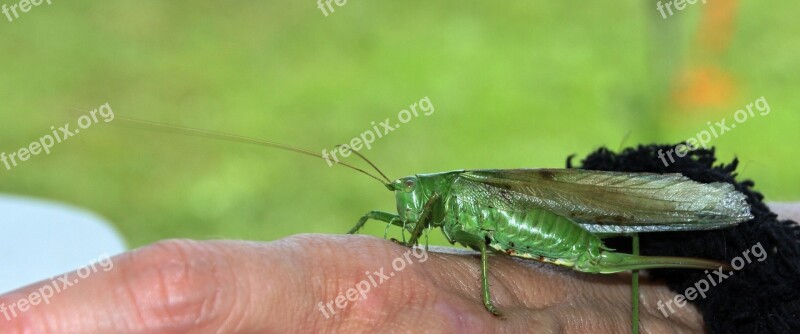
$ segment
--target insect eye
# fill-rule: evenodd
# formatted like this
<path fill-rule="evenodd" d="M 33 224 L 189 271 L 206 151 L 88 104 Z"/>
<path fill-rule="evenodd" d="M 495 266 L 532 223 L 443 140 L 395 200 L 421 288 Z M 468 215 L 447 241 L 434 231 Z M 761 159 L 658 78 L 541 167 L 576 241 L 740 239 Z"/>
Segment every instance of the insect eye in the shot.
<path fill-rule="evenodd" d="M 406 192 L 410 192 L 414 190 L 415 186 L 415 182 L 412 180 L 405 180 L 403 184 L 404 188 L 402 189 Z"/>

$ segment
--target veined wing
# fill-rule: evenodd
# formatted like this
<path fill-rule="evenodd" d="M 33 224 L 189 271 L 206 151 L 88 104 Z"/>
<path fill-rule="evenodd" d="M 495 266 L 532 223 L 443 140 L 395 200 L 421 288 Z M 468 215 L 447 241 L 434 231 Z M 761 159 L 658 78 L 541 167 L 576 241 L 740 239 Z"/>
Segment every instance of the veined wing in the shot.
<path fill-rule="evenodd" d="M 475 200 L 485 205 L 512 210 L 532 208 L 542 208 L 574 220 L 592 232 L 617 233 L 677 230 L 696 230 L 720 228 L 738 223 L 752 218 L 745 196 L 726 183 L 715 183 L 705 184 L 693 181 L 680 174 L 630 173 L 570 169 L 513 169 L 509 170 L 470 170 L 460 175 L 460 182 Z"/>

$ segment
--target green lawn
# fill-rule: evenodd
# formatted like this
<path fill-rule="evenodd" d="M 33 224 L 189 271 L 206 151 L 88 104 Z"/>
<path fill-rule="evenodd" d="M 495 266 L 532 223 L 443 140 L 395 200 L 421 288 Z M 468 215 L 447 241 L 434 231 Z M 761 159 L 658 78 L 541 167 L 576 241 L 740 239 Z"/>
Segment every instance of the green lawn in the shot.
<path fill-rule="evenodd" d="M 767 116 L 753 117 L 712 142 L 723 160 L 741 158 L 741 175 L 752 179 L 769 200 L 799 200 L 800 89 L 800 26 L 795 18 L 800 2 L 741 2 L 730 47 L 718 57 L 693 49 L 693 37 L 704 6 L 694 5 L 664 21 L 650 2 L 630 0 L 610 3 L 522 1 L 473 3 L 460 1 L 367 2 L 351 0 L 326 18 L 313 1 L 258 2 L 59 1 L 37 7 L 10 23 L 0 15 L 0 120 L 0 152 L 13 152 L 66 123 L 75 123 L 81 114 L 108 102 L 116 115 L 216 130 L 278 141 L 318 151 L 347 141 L 427 95 L 436 109 L 432 116 L 416 118 L 362 151 L 392 178 L 410 174 L 468 168 L 563 167 L 566 156 L 575 153 L 580 157 L 603 145 L 616 150 L 629 132 L 625 145 L 684 140 L 764 95 L 772 110 Z M 63 201 L 93 210 L 113 221 L 132 246 L 174 237 L 271 240 L 298 233 L 343 233 L 368 209 L 394 210 L 393 195 L 367 177 L 299 155 L 244 145 L 130 129 L 115 121 L 97 125 L 8 171 L 0 165 L 0 191 Z M 687 109 L 670 104 L 668 84 L 673 71 L 703 62 L 725 70 L 736 81 L 736 93 L 722 106 Z M 381 236 L 384 227 L 376 224 L 365 232 Z"/>

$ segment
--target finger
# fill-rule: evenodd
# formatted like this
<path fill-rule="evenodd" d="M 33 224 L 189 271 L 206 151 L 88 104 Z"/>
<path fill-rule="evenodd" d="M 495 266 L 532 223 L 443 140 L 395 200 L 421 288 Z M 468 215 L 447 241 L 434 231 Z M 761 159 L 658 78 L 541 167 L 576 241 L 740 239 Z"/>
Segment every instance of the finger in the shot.
<path fill-rule="evenodd" d="M 32 305 L 30 297 L 51 282 L 41 282 L 0 297 L 0 303 L 14 309 L 7 316 L 0 315 L 0 333 L 171 333 L 264 332 L 283 329 L 287 323 L 304 323 L 292 310 L 297 309 L 291 304 L 304 296 L 290 296 L 293 268 L 271 251 L 275 248 L 265 244 L 234 242 L 197 242 L 182 240 L 162 242 L 127 254 L 112 258 L 113 268 L 107 272 L 99 272 L 82 279 L 73 272 L 64 277 L 70 283 L 52 296 L 47 303 Z"/>
<path fill-rule="evenodd" d="M 524 331 L 528 329 L 611 332 L 624 330 L 627 317 L 627 281 L 610 276 L 584 275 L 540 265 L 523 265 L 503 257 L 493 258 L 490 266 L 493 300 L 509 314 L 509 320 L 503 321 L 489 314 L 480 301 L 477 259 L 471 256 L 421 253 L 376 238 L 305 235 L 270 243 L 169 241 L 157 244 L 113 259 L 113 270 L 87 277 L 53 296 L 49 303 L 32 306 L 4 322 L 0 318 L 0 332 L 73 333 L 113 332 L 117 333 L 226 332 L 348 332 L 381 329 L 444 331 Z M 48 282 L 43 282 L 0 297 L 0 304 L 17 304 Z M 643 289 L 643 302 L 647 305 L 649 288 Z M 654 328 L 665 321 L 653 321 L 649 327 Z M 645 313 L 642 324 L 649 323 Z"/>
<path fill-rule="evenodd" d="M 453 255 L 431 254 L 431 261 L 424 266 L 444 269 L 434 272 L 431 278 L 438 290 L 451 291 L 462 299 L 449 301 L 447 307 L 457 309 L 456 313 L 482 319 L 481 324 L 467 327 L 472 329 L 483 328 L 490 332 L 500 331 L 510 333 L 529 332 L 534 328 L 541 333 L 617 333 L 630 331 L 631 286 L 629 274 L 610 275 L 588 274 L 576 272 L 570 269 L 531 261 L 513 259 L 502 255 L 490 258 L 489 264 L 492 299 L 495 304 L 506 317 L 502 322 L 493 317 L 480 317 L 489 314 L 482 306 L 479 281 L 479 262 L 477 258 Z M 658 309 L 657 302 L 671 300 L 675 295 L 666 287 L 643 279 L 641 283 L 641 325 L 649 333 L 691 333 L 700 331 L 703 327 L 702 317 L 694 306 L 687 304 L 681 308 L 675 307 L 674 312 L 665 317 Z"/>
<path fill-rule="evenodd" d="M 251 333 L 326 331 L 353 331 L 366 328 L 417 327 L 433 329 L 435 317 L 423 317 L 430 298 L 429 285 L 418 285 L 415 270 L 407 270 L 406 279 L 395 279 L 392 284 L 369 292 L 369 297 L 359 302 L 339 302 L 340 297 L 351 298 L 347 292 L 360 284 L 368 270 L 371 276 L 383 266 L 390 268 L 392 261 L 408 249 L 371 237 L 303 235 L 268 243 L 256 243 L 225 241 L 200 242 L 185 240 L 175 240 L 162 242 L 110 259 L 113 264 L 110 270 L 81 278 L 74 272 L 62 276 L 69 285 L 62 288 L 45 302 L 32 305 L 30 296 L 52 282 L 44 281 L 1 296 L 0 304 L 13 308 L 7 319 L 0 319 L 0 333 L 213 333 L 226 332 Z M 318 305 L 330 304 L 337 313 L 324 316 Z"/>

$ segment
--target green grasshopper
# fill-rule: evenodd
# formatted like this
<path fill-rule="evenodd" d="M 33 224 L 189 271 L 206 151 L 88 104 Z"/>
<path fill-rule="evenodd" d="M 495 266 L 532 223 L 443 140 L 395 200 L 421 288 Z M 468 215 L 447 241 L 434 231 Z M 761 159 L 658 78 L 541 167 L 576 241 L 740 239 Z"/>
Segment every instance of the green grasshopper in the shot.
<path fill-rule="evenodd" d="M 488 311 L 500 315 L 491 301 L 488 279 L 488 251 L 569 267 L 587 273 L 614 273 L 631 270 L 663 268 L 715 269 L 723 265 L 717 261 L 675 257 L 641 256 L 614 252 L 603 244 L 602 238 L 645 232 L 678 231 L 724 228 L 752 218 L 745 196 L 726 183 L 701 184 L 677 174 L 630 173 L 566 169 L 511 169 L 507 170 L 464 170 L 408 176 L 386 184 L 395 194 L 398 214 L 374 211 L 363 216 L 348 233 L 356 233 L 370 218 L 399 226 L 411 232 L 407 245 L 415 245 L 425 228 L 441 228 L 448 241 L 472 248 L 480 252 L 483 302 Z"/>
<path fill-rule="evenodd" d="M 654 256 L 639 256 L 637 233 L 718 229 L 734 225 L 752 218 L 745 196 L 726 183 L 701 184 L 678 174 L 631 173 L 566 169 L 463 170 L 408 176 L 392 181 L 371 162 L 356 151 L 351 151 L 371 165 L 383 178 L 343 162 L 337 163 L 365 174 L 379 181 L 396 196 L 397 214 L 377 211 L 366 213 L 348 233 L 357 233 L 370 219 L 401 227 L 404 232 L 410 232 L 410 238 L 401 244 L 415 246 L 423 232 L 432 228 L 440 228 L 451 244 L 460 244 L 480 252 L 482 297 L 485 308 L 494 315 L 500 315 L 491 298 L 488 276 L 488 252 L 492 252 L 565 266 L 581 272 L 607 274 L 640 269 L 671 268 L 715 269 L 725 264 L 710 260 L 690 258 Z M 255 144 L 292 151 L 324 159 L 321 155 L 291 146 L 241 136 L 128 119 L 122 119 L 127 122 L 182 133 Z M 610 236 L 634 236 L 634 254 L 619 253 L 605 246 L 601 240 Z M 638 282 L 634 276 L 633 332 L 638 332 Z"/>

